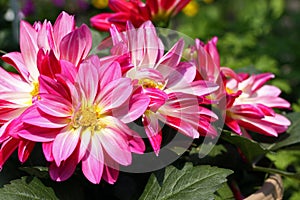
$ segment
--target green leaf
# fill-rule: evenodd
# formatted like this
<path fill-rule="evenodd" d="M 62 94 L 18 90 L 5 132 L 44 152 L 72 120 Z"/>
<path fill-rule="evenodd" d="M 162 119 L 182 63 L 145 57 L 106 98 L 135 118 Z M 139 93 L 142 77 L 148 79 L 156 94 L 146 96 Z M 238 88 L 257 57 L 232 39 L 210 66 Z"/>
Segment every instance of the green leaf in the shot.
<path fill-rule="evenodd" d="M 261 144 L 257 142 L 230 132 L 228 131 L 223 131 L 222 134 L 222 139 L 223 139 L 228 142 L 235 145 L 235 146 L 239 147 L 247 159 L 251 162 L 258 158 L 259 156 L 263 155 L 268 152 L 268 150 L 264 148 Z"/>
<path fill-rule="evenodd" d="M 227 183 L 223 183 L 222 187 L 219 188 L 215 195 L 215 200 L 233 200 L 235 199 L 232 191 L 228 185 Z"/>
<path fill-rule="evenodd" d="M 4 187 L 0 189 L 0 200 L 13 200 L 17 199 L 28 200 L 32 200 L 36 199 L 37 200 L 41 199 L 46 200 L 54 200 L 58 199 L 55 194 L 52 188 L 48 187 L 45 186 L 38 178 L 34 177 L 28 177 L 24 176 L 26 177 L 21 177 L 21 179 L 17 179 L 10 182 L 10 184 L 4 185 Z"/>
<path fill-rule="evenodd" d="M 214 193 L 228 180 L 225 178 L 233 172 L 231 170 L 208 166 L 206 165 L 198 166 L 194 166 L 190 163 L 188 163 L 180 170 L 173 166 L 169 166 L 165 169 L 161 170 L 154 174 L 152 174 L 148 182 L 142 195 L 139 200 L 169 200 L 174 199 L 205 200 L 214 199 Z"/>
<path fill-rule="evenodd" d="M 40 178 L 47 178 L 49 177 L 48 168 L 46 167 L 35 166 L 33 167 L 20 167 L 20 170 L 24 171 L 30 175 Z"/>

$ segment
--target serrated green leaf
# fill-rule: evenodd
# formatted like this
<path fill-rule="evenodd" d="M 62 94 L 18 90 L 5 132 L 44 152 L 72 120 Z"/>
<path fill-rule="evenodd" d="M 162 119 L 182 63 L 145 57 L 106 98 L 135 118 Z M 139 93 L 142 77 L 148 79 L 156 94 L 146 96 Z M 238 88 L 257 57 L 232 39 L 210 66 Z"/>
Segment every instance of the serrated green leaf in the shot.
<path fill-rule="evenodd" d="M 34 177 L 21 177 L 21 179 L 17 179 L 10 182 L 10 184 L 4 185 L 4 187 L 0 189 L 0 200 L 13 200 L 17 199 L 28 200 L 54 200 L 58 199 L 55 194 L 52 188 L 48 187 L 45 186 L 38 178 Z"/>
<path fill-rule="evenodd" d="M 178 199 L 201 200 L 201 199 L 205 200 L 214 199 L 214 193 L 228 180 L 225 178 L 233 172 L 231 170 L 208 166 L 207 165 L 199 166 L 194 166 L 190 163 L 188 163 L 180 170 L 173 166 L 169 166 L 163 170 L 161 170 L 154 174 L 152 174 L 148 182 L 142 195 L 139 200 L 173 200 Z"/>

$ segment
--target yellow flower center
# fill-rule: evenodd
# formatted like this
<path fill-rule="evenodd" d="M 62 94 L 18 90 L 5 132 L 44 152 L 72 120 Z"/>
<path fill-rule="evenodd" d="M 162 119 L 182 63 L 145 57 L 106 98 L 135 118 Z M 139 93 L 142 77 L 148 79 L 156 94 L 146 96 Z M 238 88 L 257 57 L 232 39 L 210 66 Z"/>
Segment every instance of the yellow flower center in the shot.
<path fill-rule="evenodd" d="M 235 92 L 231 89 L 226 87 L 226 90 L 227 94 L 233 94 Z"/>
<path fill-rule="evenodd" d="M 33 89 L 30 94 L 33 96 L 31 97 L 35 97 L 38 96 L 39 92 L 39 82 L 33 82 Z"/>
<path fill-rule="evenodd" d="M 161 91 L 164 87 L 164 84 L 163 83 L 157 82 L 151 79 L 145 78 L 141 79 L 140 79 L 138 83 L 144 88 L 154 88 L 161 89 Z"/>
<path fill-rule="evenodd" d="M 91 107 L 90 107 L 82 109 L 82 108 L 76 112 L 75 113 L 73 117 L 72 124 L 73 128 L 75 128 L 75 129 L 80 127 L 85 128 L 90 128 L 93 133 L 95 130 L 99 130 L 106 127 L 107 123 L 102 120 L 103 115 L 100 114 L 101 109 L 97 106 L 93 106 Z"/>

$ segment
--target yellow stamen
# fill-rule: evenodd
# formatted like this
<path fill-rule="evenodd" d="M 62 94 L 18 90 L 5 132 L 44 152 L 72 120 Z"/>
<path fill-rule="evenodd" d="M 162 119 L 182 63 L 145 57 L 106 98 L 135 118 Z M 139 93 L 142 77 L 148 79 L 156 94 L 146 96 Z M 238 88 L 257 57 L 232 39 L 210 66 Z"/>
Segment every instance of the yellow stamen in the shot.
<path fill-rule="evenodd" d="M 39 92 L 39 82 L 33 82 L 33 89 L 30 94 L 33 96 L 31 97 L 35 97 L 38 96 Z"/>
<path fill-rule="evenodd" d="M 227 94 L 231 94 L 236 93 L 231 89 L 226 87 L 226 90 Z"/>
<path fill-rule="evenodd" d="M 83 108 L 75 112 L 73 116 L 72 125 L 75 129 L 80 127 L 84 128 L 88 128 L 90 129 L 93 134 L 95 130 L 99 130 L 106 127 L 108 122 L 106 122 L 101 119 L 103 116 L 104 115 L 100 114 L 101 110 L 102 109 L 97 106 L 90 106 L 92 107 Z"/>
<path fill-rule="evenodd" d="M 147 78 L 143 78 L 145 79 L 140 79 L 138 83 L 144 88 L 155 88 L 162 89 L 164 88 L 164 84 L 155 81 Z"/>

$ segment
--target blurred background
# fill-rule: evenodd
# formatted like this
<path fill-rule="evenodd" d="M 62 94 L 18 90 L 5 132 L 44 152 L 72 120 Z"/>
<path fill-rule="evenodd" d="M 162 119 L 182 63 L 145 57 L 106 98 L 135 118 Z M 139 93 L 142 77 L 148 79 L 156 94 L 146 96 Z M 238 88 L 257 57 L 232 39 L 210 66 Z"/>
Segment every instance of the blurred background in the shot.
<path fill-rule="evenodd" d="M 275 73 L 276 78 L 271 82 L 283 91 L 282 96 L 291 102 L 293 111 L 300 112 L 300 4 L 300 0 L 192 0 L 184 10 L 171 21 L 169 28 L 179 31 L 193 38 L 198 38 L 205 42 L 215 36 L 219 38 L 218 45 L 221 61 L 221 65 L 232 68 L 237 71 L 254 73 L 267 72 Z M 19 50 L 18 38 L 19 20 L 24 19 L 32 23 L 37 20 L 47 19 L 53 22 L 59 13 L 63 10 L 76 16 L 76 21 L 78 25 L 85 23 L 89 25 L 89 18 L 101 12 L 108 12 L 107 4 L 108 0 L 0 0 L 0 55 L 9 52 Z M 278 168 L 289 171 L 300 171 L 300 147 L 294 147 L 294 149 L 288 151 L 282 150 L 273 155 L 271 153 L 268 157 L 274 161 Z M 300 199 L 300 183 L 288 178 L 284 178 L 285 192 L 285 199 L 289 199 L 296 200 Z M 0 61 L 0 65 L 7 68 L 6 64 Z M 108 33 L 101 33 L 104 38 Z"/>

